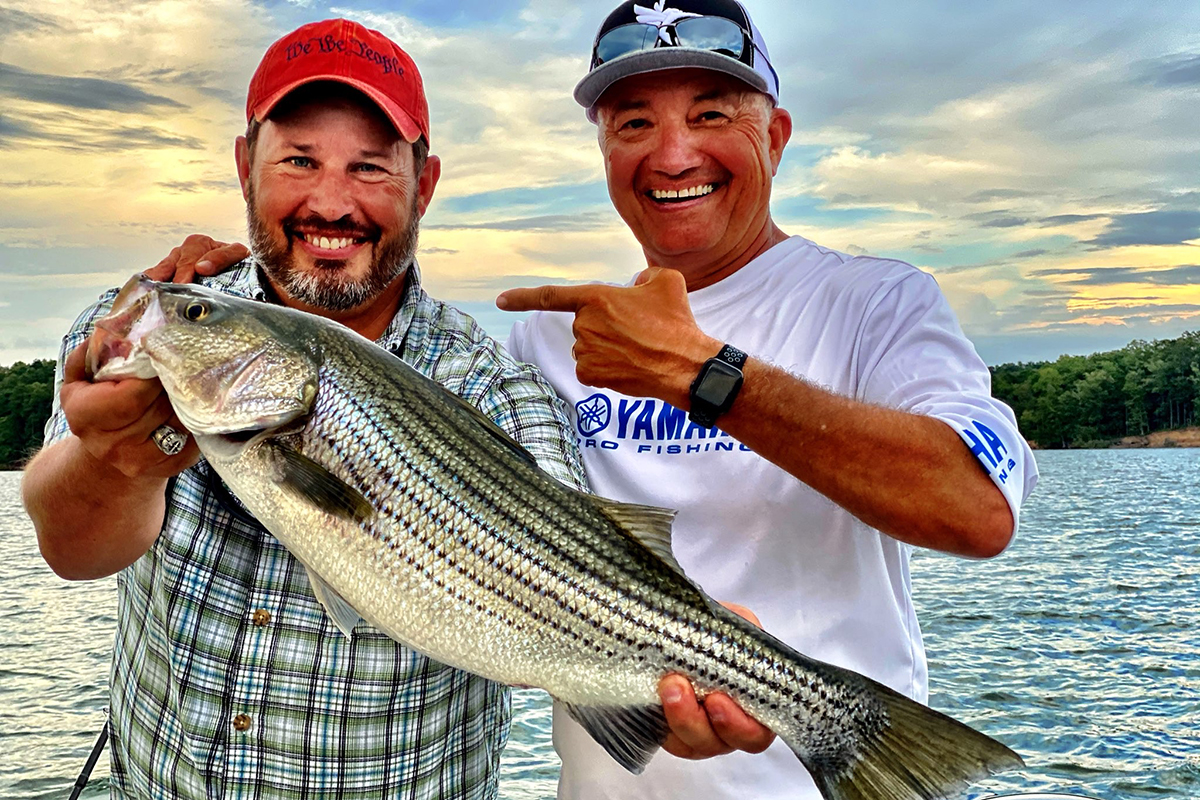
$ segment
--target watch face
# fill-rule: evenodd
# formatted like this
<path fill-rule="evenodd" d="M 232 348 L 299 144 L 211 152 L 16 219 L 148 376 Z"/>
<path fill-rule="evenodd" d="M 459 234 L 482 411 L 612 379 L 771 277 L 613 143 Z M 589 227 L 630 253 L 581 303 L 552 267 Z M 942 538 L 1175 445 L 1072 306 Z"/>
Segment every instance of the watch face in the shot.
<path fill-rule="evenodd" d="M 719 362 L 709 362 L 708 366 L 695 389 L 694 396 L 701 400 L 719 407 L 723 404 L 736 389 L 743 378 L 741 371 L 729 365 Z"/>

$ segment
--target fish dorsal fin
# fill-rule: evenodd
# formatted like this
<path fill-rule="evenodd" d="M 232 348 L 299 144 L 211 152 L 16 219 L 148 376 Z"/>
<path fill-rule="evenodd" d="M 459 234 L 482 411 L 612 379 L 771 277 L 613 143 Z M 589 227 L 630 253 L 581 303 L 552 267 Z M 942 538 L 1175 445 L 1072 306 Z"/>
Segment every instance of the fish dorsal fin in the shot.
<path fill-rule="evenodd" d="M 273 450 L 279 456 L 278 463 L 281 469 L 279 482 L 283 488 L 296 494 L 327 513 L 355 522 L 362 522 L 369 518 L 374 510 L 370 503 L 359 491 L 348 485 L 317 462 L 289 447 L 274 443 Z"/>
<path fill-rule="evenodd" d="M 562 703 L 565 710 L 622 766 L 633 774 L 640 774 L 666 739 L 670 729 L 661 705 L 618 707 L 592 707 Z"/>
<path fill-rule="evenodd" d="M 652 506 L 622 503 L 602 498 L 592 498 L 598 502 L 603 513 L 674 569 L 682 573 L 682 567 L 678 564 L 672 549 L 672 524 L 677 512 L 673 510 Z"/>
<path fill-rule="evenodd" d="M 443 392 L 446 399 L 459 408 L 477 425 L 516 455 L 537 467 L 536 458 L 524 447 L 503 430 L 495 421 L 488 417 L 475 406 L 460 396 L 437 384 Z"/>
<path fill-rule="evenodd" d="M 311 587 L 316 598 L 325 610 L 335 625 L 347 639 L 351 638 L 353 629 L 361 619 L 359 612 L 355 609 L 310 568 L 305 567 Z"/>

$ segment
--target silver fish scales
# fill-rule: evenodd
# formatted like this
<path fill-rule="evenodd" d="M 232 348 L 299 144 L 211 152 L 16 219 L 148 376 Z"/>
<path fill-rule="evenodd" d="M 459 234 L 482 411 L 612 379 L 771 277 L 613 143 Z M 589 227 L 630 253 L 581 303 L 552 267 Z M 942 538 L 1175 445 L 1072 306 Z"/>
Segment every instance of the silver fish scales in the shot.
<path fill-rule="evenodd" d="M 699 695 L 724 691 L 792 748 L 827 799 L 948 797 L 976 778 L 1022 762 L 1004 745 L 856 673 L 808 658 L 714 602 L 682 572 L 670 551 L 671 511 L 610 501 L 567 488 L 539 469 L 531 456 L 471 406 L 368 341 L 329 320 L 208 291 L 134 279 L 123 291 L 89 350 L 89 365 L 100 379 L 135 375 L 160 377 L 177 413 L 230 489 L 307 569 L 315 595 L 348 637 L 360 617 L 388 635 L 442 662 L 506 683 L 545 688 L 622 766 L 639 773 L 668 733 L 656 689 L 662 675 L 678 671 L 690 679 Z"/>

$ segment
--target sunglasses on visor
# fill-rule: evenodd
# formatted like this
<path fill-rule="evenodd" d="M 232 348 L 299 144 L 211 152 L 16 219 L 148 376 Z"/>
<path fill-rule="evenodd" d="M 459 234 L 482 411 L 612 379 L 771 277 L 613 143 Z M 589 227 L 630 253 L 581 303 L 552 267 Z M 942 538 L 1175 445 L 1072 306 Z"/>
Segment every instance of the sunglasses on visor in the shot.
<path fill-rule="evenodd" d="M 595 45 L 591 69 L 628 53 L 648 50 L 658 47 L 681 47 L 705 50 L 725 55 L 753 67 L 753 43 L 746 31 L 730 19 L 719 17 L 690 17 L 662 27 L 649 23 L 630 23 L 616 27 L 601 36 Z M 660 33 L 663 29 L 667 30 L 670 41 L 665 41 Z"/>

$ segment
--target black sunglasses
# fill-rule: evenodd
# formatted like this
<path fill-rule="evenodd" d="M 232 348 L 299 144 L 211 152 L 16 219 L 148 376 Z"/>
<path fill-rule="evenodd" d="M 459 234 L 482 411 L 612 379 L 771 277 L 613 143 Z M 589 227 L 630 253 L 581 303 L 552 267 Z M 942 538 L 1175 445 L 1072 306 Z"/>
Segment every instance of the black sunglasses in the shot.
<path fill-rule="evenodd" d="M 686 18 L 665 26 L 671 41 L 663 41 L 658 25 L 647 23 L 629 23 L 612 29 L 601 36 L 594 47 L 591 69 L 626 54 L 661 47 L 682 47 L 706 50 L 727 56 L 753 67 L 753 42 L 745 30 L 733 21 L 722 17 L 702 16 Z"/>

